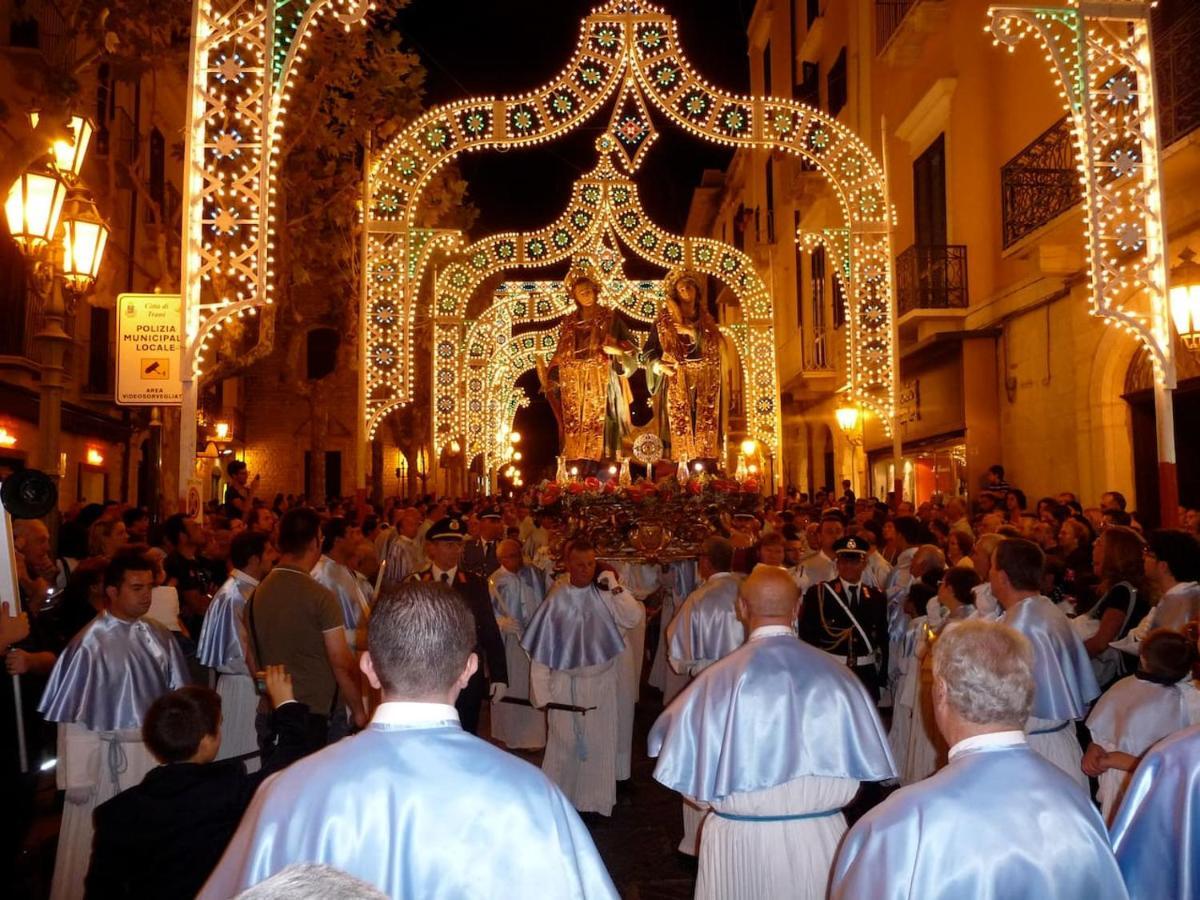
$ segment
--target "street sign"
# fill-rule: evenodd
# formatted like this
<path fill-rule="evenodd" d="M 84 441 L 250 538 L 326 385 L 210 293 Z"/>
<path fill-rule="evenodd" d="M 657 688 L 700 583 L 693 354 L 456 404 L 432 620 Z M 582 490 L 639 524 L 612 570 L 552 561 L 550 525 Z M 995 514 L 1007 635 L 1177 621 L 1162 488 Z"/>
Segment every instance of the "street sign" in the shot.
<path fill-rule="evenodd" d="M 118 326 L 116 403 L 123 405 L 180 405 L 182 396 L 180 365 L 182 357 L 181 326 L 181 296 L 177 294 L 146 294 L 124 293 L 117 297 Z"/>

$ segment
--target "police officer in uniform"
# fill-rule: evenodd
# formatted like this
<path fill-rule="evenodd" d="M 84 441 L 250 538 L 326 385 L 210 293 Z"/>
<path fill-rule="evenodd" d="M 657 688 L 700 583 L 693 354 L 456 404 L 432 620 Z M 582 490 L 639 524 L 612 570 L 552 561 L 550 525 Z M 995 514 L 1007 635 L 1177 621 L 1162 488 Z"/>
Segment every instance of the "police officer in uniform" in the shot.
<path fill-rule="evenodd" d="M 457 518 L 448 517 L 435 522 L 426 533 L 426 552 L 430 563 L 411 575 L 409 580 L 441 583 L 457 592 L 474 615 L 477 637 L 476 653 L 479 658 L 479 667 L 457 699 L 456 706 L 463 729 L 472 734 L 477 733 L 481 704 L 488 698 L 498 701 L 504 697 L 508 678 L 504 643 L 492 608 L 487 579 L 460 568 L 465 530 Z"/>
<path fill-rule="evenodd" d="M 887 602 L 885 594 L 877 589 L 866 586 L 862 581 L 869 546 L 868 542 L 856 536 L 847 536 L 836 541 L 833 546 L 838 577 L 812 585 L 804 595 L 798 630 L 799 638 L 841 660 L 854 671 L 877 702 L 886 676 L 888 647 Z"/>
<path fill-rule="evenodd" d="M 497 554 L 497 547 L 503 536 L 503 524 L 500 511 L 495 507 L 486 507 L 478 513 L 480 528 L 479 537 L 465 538 L 462 554 L 462 568 L 469 572 L 482 576 L 486 581 L 500 566 Z"/>

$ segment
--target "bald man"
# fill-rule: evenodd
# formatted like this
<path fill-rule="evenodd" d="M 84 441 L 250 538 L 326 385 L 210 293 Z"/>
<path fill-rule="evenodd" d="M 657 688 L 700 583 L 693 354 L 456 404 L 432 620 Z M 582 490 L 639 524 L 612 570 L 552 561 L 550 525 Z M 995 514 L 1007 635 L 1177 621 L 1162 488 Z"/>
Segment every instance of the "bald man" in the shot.
<path fill-rule="evenodd" d="M 793 626 L 801 605 L 798 588 L 787 570 L 761 567 L 741 584 L 737 605 L 749 636 L 746 644 L 699 674 L 658 719 L 649 736 L 649 753 L 659 758 L 653 777 L 691 801 L 713 808 L 701 829 L 696 898 L 735 900 L 768 897 L 824 899 L 837 846 L 847 827 L 841 810 L 855 797 L 861 781 L 882 781 L 896 776 L 882 724 L 869 693 L 844 663 L 798 640 Z"/>
<path fill-rule="evenodd" d="M 505 695 L 491 704 L 491 736 L 511 749 L 541 749 L 546 743 L 546 713 L 529 705 L 529 684 L 530 658 L 521 646 L 521 640 L 534 613 L 544 600 L 546 587 L 543 572 L 525 563 L 521 544 L 517 540 L 507 539 L 500 542 L 496 550 L 499 566 L 489 577 L 489 589 L 496 618 L 504 640 L 508 672 L 508 684 Z"/>

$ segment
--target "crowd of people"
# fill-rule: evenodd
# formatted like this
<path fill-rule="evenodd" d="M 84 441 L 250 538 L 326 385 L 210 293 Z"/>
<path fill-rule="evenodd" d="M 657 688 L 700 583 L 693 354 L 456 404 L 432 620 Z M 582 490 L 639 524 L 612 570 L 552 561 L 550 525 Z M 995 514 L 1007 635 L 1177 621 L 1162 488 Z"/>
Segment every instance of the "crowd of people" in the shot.
<path fill-rule="evenodd" d="M 39 519 L 13 523 L 22 612 L 0 612 L 0 649 L 19 689 L 4 693 L 5 853 L 12 872 L 32 826 L 39 773 L 53 770 L 63 803 L 51 897 L 230 897 L 281 878 L 295 888 L 294 866 L 319 863 L 311 888 L 335 877 L 343 895 L 613 897 L 617 892 L 585 826 L 629 799 L 636 704 L 662 699 L 664 710 L 648 736 L 655 780 L 680 794 L 683 853 L 697 858 L 696 897 L 1193 897 L 1200 882 L 1200 820 L 1200 693 L 1196 685 L 1200 612 L 1200 512 L 1183 510 L 1184 528 L 1146 531 L 1116 491 L 1087 508 L 1070 492 L 1030 501 L 994 466 L 979 496 L 913 503 L 787 491 L 716 518 L 693 559 L 605 559 L 559 506 L 538 507 L 536 492 L 513 498 L 310 502 L 283 494 L 266 503 L 242 463 L 232 466 L 225 496 L 197 520 L 178 514 L 157 523 L 143 510 L 106 502 L 68 510 L 55 541 Z"/>

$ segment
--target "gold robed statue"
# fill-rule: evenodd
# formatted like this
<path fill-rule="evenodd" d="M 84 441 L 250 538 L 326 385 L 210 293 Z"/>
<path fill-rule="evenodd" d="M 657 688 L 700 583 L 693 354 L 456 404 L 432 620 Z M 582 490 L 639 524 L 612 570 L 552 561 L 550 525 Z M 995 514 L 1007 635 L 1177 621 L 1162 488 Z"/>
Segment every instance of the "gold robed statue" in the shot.
<path fill-rule="evenodd" d="M 668 448 L 670 458 L 681 462 L 717 460 L 719 452 L 719 434 L 722 410 L 721 389 L 728 352 L 717 324 L 702 301 L 699 278 L 691 272 L 674 271 L 664 281 L 664 299 L 643 353 L 648 388 L 654 397 L 661 439 Z"/>
<path fill-rule="evenodd" d="M 627 378 L 637 369 L 637 346 L 626 324 L 612 309 L 600 304 L 600 284 L 590 268 L 575 267 L 567 277 L 564 287 L 576 306 L 562 319 L 555 351 L 547 366 L 538 366 L 542 386 L 559 420 L 560 445 L 563 457 L 570 461 L 612 459 L 618 456 L 623 438 L 631 429 L 629 406 L 632 397 Z"/>

